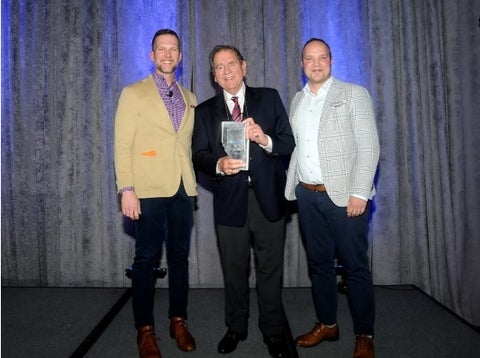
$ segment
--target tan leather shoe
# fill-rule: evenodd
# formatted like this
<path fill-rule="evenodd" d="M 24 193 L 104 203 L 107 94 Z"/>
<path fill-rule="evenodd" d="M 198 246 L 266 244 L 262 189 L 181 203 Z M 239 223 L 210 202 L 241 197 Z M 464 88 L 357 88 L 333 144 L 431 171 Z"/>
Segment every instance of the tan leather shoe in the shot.
<path fill-rule="evenodd" d="M 180 317 L 172 317 L 170 320 L 170 336 L 176 339 L 177 345 L 181 350 L 188 352 L 194 351 L 196 349 L 196 345 L 195 340 L 189 331 L 186 323 L 184 318 Z"/>
<path fill-rule="evenodd" d="M 153 326 L 143 326 L 138 329 L 137 342 L 140 358 L 161 358 L 161 354 L 159 348 L 157 344 L 156 338 Z"/>
<path fill-rule="evenodd" d="M 365 335 L 360 335 L 356 336 L 356 341 L 354 354 L 354 358 L 374 358 L 375 356 L 373 343 L 373 339 Z"/>
<path fill-rule="evenodd" d="M 311 331 L 305 334 L 300 336 L 295 339 L 295 343 L 299 346 L 306 347 L 312 347 L 317 345 L 323 341 L 337 341 L 339 338 L 339 329 L 337 324 L 335 327 L 330 328 L 323 324 L 317 323 Z"/>

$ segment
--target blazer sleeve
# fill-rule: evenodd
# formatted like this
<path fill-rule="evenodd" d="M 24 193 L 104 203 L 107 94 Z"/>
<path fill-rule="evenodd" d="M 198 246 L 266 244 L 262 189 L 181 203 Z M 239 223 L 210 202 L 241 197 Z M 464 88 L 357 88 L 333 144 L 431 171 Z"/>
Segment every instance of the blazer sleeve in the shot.
<path fill-rule="evenodd" d="M 273 145 L 272 148 L 272 154 L 281 155 L 290 155 L 295 147 L 295 143 L 287 112 L 284 106 L 279 94 L 277 90 L 273 90 L 273 98 L 275 121 L 275 131 L 272 133 L 266 133 L 271 136 Z"/>
<path fill-rule="evenodd" d="M 373 194 L 373 183 L 378 163 L 380 150 L 379 141 L 376 125 L 372 99 L 365 88 L 358 86 L 354 86 L 352 93 L 352 112 L 353 124 L 357 148 L 357 153 L 355 165 L 355 171 L 352 176 L 353 180 L 351 188 L 351 194 L 359 195 L 367 198 L 371 198 Z"/>
<path fill-rule="evenodd" d="M 134 184 L 132 161 L 132 148 L 135 136 L 137 121 L 131 119 L 136 117 L 135 95 L 130 87 L 125 87 L 122 91 L 119 98 L 115 117 L 114 134 L 114 157 L 117 186 L 118 189 L 128 186 L 133 186 Z"/>

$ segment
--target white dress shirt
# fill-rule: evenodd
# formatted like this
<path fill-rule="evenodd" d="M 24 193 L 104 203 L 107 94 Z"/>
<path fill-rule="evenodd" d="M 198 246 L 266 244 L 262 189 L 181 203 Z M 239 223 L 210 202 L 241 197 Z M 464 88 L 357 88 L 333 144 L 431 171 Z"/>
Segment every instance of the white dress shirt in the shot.
<path fill-rule="evenodd" d="M 326 97 L 332 82 L 332 77 L 323 85 L 316 94 L 311 91 L 307 83 L 303 90 L 305 94 L 299 106 L 298 112 L 297 135 L 297 163 L 298 177 L 301 182 L 312 184 L 323 184 L 323 180 L 318 153 L 318 133 L 320 125 L 320 120 Z"/>

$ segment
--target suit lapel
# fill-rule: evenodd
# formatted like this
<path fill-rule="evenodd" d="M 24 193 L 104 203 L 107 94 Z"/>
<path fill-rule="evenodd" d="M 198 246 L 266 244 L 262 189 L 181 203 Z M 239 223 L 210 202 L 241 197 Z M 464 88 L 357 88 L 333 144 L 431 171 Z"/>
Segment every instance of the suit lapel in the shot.
<path fill-rule="evenodd" d="M 215 142 L 217 143 L 221 143 L 221 122 L 231 120 L 231 118 L 227 112 L 228 108 L 226 106 L 222 90 L 220 91 L 216 98 L 213 110 L 214 115 L 211 121 L 212 129 L 212 133 L 215 133 Z M 220 147 L 223 148 L 224 147 L 220 144 Z"/>
<path fill-rule="evenodd" d="M 188 120 L 188 118 L 192 118 L 195 116 L 190 112 L 194 110 L 195 105 L 189 101 L 189 97 L 185 94 L 184 89 L 177 81 L 177 86 L 179 89 L 185 104 L 185 109 L 184 114 L 182 120 L 178 129 L 178 133 L 179 132 L 185 127 L 186 123 Z M 172 122 L 172 129 L 174 129 L 173 124 Z"/>
<path fill-rule="evenodd" d="M 329 90 L 323 107 L 322 112 L 320 119 L 320 129 L 324 126 L 326 122 L 325 119 L 329 117 L 330 113 L 335 106 L 338 101 L 344 97 L 342 88 L 334 78 Z"/>
<path fill-rule="evenodd" d="M 158 120 L 162 127 L 170 129 L 173 134 L 175 131 L 173 124 L 170 119 L 168 111 L 159 93 L 156 85 L 153 79 L 152 74 L 146 78 L 143 96 L 144 96 L 149 103 L 149 107 L 157 120 Z"/>
<path fill-rule="evenodd" d="M 226 106 L 225 101 L 223 96 L 223 92 L 221 92 L 217 95 L 215 103 L 215 118 L 217 118 L 219 122 L 226 121 L 230 120 L 231 118 L 227 112 L 228 108 Z"/>
<path fill-rule="evenodd" d="M 244 113 L 249 117 L 255 118 L 256 116 L 256 112 L 258 108 L 257 102 L 256 95 L 253 89 L 247 86 L 246 85 L 245 96 Z"/>
<path fill-rule="evenodd" d="M 156 111 L 167 111 L 166 107 L 163 102 L 153 79 L 152 75 L 151 75 L 147 78 L 146 82 L 147 86 L 145 91 L 146 91 L 145 95 L 148 100 L 152 103 L 152 108 Z"/>
<path fill-rule="evenodd" d="M 337 83 L 334 79 L 329 90 L 322 110 L 321 119 L 322 120 L 326 117 L 331 109 L 332 105 L 336 100 L 338 97 L 340 92 L 336 84 Z"/>

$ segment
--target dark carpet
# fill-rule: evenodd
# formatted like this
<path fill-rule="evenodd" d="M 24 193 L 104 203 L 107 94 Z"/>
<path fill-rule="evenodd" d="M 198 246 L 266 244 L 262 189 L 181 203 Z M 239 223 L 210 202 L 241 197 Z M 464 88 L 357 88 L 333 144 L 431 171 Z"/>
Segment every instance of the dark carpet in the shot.
<path fill-rule="evenodd" d="M 7 358 L 25 357 L 36 358 L 44 357 L 53 358 L 62 357 L 121 358 L 138 357 L 136 346 L 129 290 L 122 288 L 24 288 L 2 287 L 1 356 Z M 376 286 L 376 327 L 375 346 L 377 358 L 415 357 L 430 358 L 476 358 L 480 357 L 480 333 L 475 329 L 414 287 L 410 286 Z M 188 326 L 197 341 L 197 350 L 191 353 L 181 352 L 168 334 L 168 325 L 166 301 L 167 289 L 157 289 L 155 310 L 156 328 L 163 357 L 222 357 L 217 351 L 217 345 L 226 330 L 223 321 L 223 289 L 190 289 Z M 298 348 L 298 357 L 352 357 L 354 345 L 351 320 L 346 295 L 339 294 L 338 322 L 340 329 L 340 340 L 336 342 L 325 342 L 314 348 Z M 284 293 L 284 303 L 293 336 L 302 334 L 311 329 L 316 322 L 309 288 L 285 288 Z M 251 290 L 251 314 L 248 340 L 240 343 L 236 351 L 224 357 L 241 358 L 270 357 L 257 325 L 258 312 L 255 291 Z"/>

